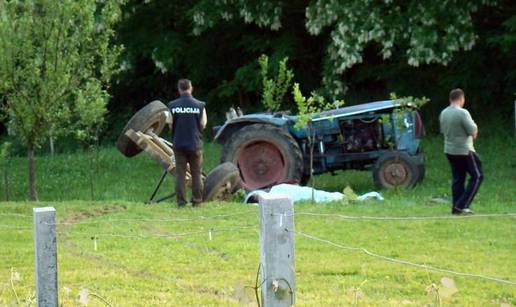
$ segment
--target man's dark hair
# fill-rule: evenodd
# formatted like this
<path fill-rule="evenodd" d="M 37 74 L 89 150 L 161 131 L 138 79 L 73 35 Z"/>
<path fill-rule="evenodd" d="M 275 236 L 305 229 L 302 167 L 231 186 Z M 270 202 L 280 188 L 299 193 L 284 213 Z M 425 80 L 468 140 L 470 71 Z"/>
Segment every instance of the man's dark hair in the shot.
<path fill-rule="evenodd" d="M 179 90 L 181 91 L 185 91 L 191 88 L 192 86 L 191 81 L 187 79 L 180 79 L 177 85 Z"/>
<path fill-rule="evenodd" d="M 450 102 L 456 101 L 462 97 L 464 97 L 464 91 L 461 89 L 460 88 L 456 88 L 456 89 L 451 90 L 449 94 L 449 98 Z"/>

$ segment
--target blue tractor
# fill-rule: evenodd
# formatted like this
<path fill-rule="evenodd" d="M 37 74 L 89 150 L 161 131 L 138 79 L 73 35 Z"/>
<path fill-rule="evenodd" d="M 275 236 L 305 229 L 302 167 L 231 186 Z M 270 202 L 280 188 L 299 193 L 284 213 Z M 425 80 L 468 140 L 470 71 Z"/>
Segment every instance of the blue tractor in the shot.
<path fill-rule="evenodd" d="M 395 100 L 386 100 L 345 107 L 313 115 L 309 128 L 302 129 L 295 127 L 299 118 L 282 112 L 274 113 L 261 113 L 230 116 L 224 125 L 215 127 L 216 135 L 215 140 L 224 145 L 220 162 L 232 162 L 239 168 L 242 187 L 248 190 L 262 189 L 281 183 L 294 183 L 305 184 L 310 180 L 312 166 L 314 175 L 348 169 L 365 170 L 372 170 L 374 183 L 380 188 L 411 187 L 422 181 L 425 173 L 424 158 L 421 146 L 421 139 L 424 134 L 424 128 L 418 110 L 410 104 L 402 104 Z"/>

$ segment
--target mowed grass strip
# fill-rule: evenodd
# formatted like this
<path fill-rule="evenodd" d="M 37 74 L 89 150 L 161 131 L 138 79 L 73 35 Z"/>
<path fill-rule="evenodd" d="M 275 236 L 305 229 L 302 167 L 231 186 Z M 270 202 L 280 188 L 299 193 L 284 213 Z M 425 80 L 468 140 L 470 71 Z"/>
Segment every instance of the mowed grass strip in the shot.
<path fill-rule="evenodd" d="M 58 217 L 59 279 L 60 299 L 64 306 L 77 306 L 79 293 L 87 289 L 90 306 L 103 306 L 97 294 L 116 306 L 161 306 L 254 304 L 254 288 L 259 259 L 258 208 L 237 203 L 210 203 L 199 209 L 175 209 L 173 201 L 150 206 L 143 204 L 160 172 L 159 166 L 143 155 L 128 160 L 122 157 L 113 149 L 102 149 L 99 162 L 102 166 L 94 186 L 96 201 L 90 201 L 87 173 L 87 152 L 39 158 L 40 206 L 51 205 L 56 206 Z M 495 306 L 516 304 L 516 287 L 485 280 L 429 271 L 387 262 L 356 251 L 342 249 L 296 235 L 296 284 L 297 306 L 347 306 L 355 303 L 363 306 L 438 305 L 434 284 L 438 287 L 442 277 L 453 278 L 459 291 L 443 300 L 443 304 L 451 306 Z M 343 219 L 333 216 L 295 215 L 296 230 L 347 246 L 362 247 L 378 254 L 452 270 L 486 275 L 516 281 L 516 237 L 515 217 L 503 217 L 439 220 L 392 220 L 380 221 Z M 438 137 L 425 140 L 427 159 L 427 177 L 423 184 L 411 190 L 381 191 L 386 198 L 383 202 L 312 204 L 308 203 L 296 205 L 296 212 L 339 214 L 358 216 L 448 216 L 450 210 L 449 205 L 436 202 L 434 198 L 449 198 L 449 171 Z M 26 304 L 34 294 L 33 251 L 31 210 L 34 204 L 21 202 L 0 203 L 0 305 Z M 516 212 L 515 144 L 512 139 L 484 138 L 477 147 L 484 161 L 486 177 L 473 208 L 479 214 Z M 316 178 L 316 186 L 329 190 L 342 190 L 347 184 L 359 192 L 373 191 L 371 176 L 368 172 L 343 172 L 337 176 L 325 175 Z M 24 199 L 24 158 L 15 158 L 11 170 L 19 182 L 12 186 L 14 198 Z M 205 154 L 207 171 L 217 163 L 219 146 L 210 144 Z M 47 166 L 58 173 L 48 175 Z M 27 216 L 2 215 L 13 213 Z"/>

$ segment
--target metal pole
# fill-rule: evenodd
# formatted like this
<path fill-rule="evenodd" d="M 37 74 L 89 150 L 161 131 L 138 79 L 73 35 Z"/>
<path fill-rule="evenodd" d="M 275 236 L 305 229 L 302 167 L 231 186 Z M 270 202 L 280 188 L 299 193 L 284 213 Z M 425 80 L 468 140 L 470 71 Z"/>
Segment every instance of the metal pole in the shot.
<path fill-rule="evenodd" d="M 168 173 L 168 171 L 166 170 L 164 170 L 153 192 L 151 196 L 147 202 L 147 204 L 149 204 L 154 203 L 154 199 L 162 184 Z"/>
<path fill-rule="evenodd" d="M 262 306 L 266 307 L 273 306 L 290 306 L 294 304 L 295 300 L 295 287 L 294 278 L 295 272 L 294 249 L 294 213 L 293 202 L 289 196 L 281 195 L 268 194 L 260 197 L 259 201 L 260 205 L 260 254 L 262 283 L 261 290 L 261 294 Z"/>
<path fill-rule="evenodd" d="M 34 234 L 35 258 L 36 303 L 40 307 L 58 307 L 57 266 L 56 230 L 55 219 L 55 209 L 52 207 L 43 207 L 41 208 L 33 208 Z"/>

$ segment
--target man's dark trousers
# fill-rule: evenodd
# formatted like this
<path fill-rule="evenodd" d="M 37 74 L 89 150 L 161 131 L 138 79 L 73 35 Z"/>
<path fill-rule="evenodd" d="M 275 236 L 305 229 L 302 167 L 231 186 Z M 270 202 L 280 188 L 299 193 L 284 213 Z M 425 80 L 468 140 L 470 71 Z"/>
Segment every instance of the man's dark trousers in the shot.
<path fill-rule="evenodd" d="M 192 177 L 192 204 L 195 206 L 199 205 L 202 201 L 203 195 L 203 190 L 202 173 L 201 169 L 203 160 L 202 150 L 192 151 L 185 151 L 174 149 L 176 164 L 176 178 L 175 189 L 178 206 L 183 206 L 187 204 L 186 187 L 186 177 L 187 165 L 190 165 L 190 173 Z"/>
<path fill-rule="evenodd" d="M 446 154 L 452 170 L 452 192 L 453 202 L 452 213 L 460 213 L 461 210 L 469 207 L 475 196 L 483 180 L 483 174 L 481 161 L 479 157 L 476 153 L 471 151 L 468 155 L 454 155 Z M 466 174 L 470 174 L 470 179 L 466 188 L 465 187 Z"/>

